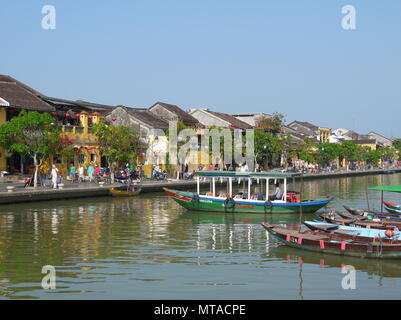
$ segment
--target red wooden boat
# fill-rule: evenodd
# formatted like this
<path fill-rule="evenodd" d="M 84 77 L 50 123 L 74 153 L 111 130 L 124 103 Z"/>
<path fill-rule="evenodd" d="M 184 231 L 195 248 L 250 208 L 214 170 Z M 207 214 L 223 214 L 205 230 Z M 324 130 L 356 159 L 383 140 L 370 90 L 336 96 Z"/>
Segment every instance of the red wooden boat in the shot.
<path fill-rule="evenodd" d="M 401 230 L 401 220 L 400 222 L 393 220 L 389 219 L 389 220 L 384 219 L 366 220 L 356 217 L 349 219 L 339 216 L 337 212 L 331 209 L 328 213 L 314 213 L 324 221 L 342 225 L 351 226 L 356 226 L 366 228 L 380 229 L 384 230 L 391 229 L 396 229 Z"/>
<path fill-rule="evenodd" d="M 390 208 L 397 209 L 401 209 L 401 205 L 399 205 L 385 201 L 383 201 L 383 204 L 388 207 Z"/>
<path fill-rule="evenodd" d="M 288 246 L 305 250 L 323 253 L 333 254 L 366 258 L 393 259 L 401 259 L 401 243 L 392 243 L 387 241 L 375 242 L 361 242 L 353 240 L 344 239 L 343 235 L 335 234 L 328 234 L 324 232 L 316 232 L 305 230 L 297 230 L 300 225 L 274 225 L 262 222 L 262 226 L 278 241 Z"/>

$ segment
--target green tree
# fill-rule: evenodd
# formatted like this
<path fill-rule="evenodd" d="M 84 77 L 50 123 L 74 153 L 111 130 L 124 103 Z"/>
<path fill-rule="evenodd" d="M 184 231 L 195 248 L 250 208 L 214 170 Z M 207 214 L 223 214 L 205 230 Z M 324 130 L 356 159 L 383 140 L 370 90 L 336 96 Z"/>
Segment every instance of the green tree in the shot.
<path fill-rule="evenodd" d="M 280 156 L 283 150 L 283 145 L 280 141 L 280 138 L 276 136 L 271 133 L 267 133 L 263 130 L 257 128 L 254 132 L 254 138 L 255 142 L 254 146 L 255 158 L 256 162 L 263 167 L 266 165 L 270 166 L 274 164 Z"/>
<path fill-rule="evenodd" d="M 313 163 L 316 162 L 316 159 L 314 150 L 316 146 L 313 140 L 307 137 L 306 136 L 300 144 L 299 143 L 299 148 L 298 155 L 299 159 L 309 163 Z"/>
<path fill-rule="evenodd" d="M 294 139 L 291 135 L 287 134 L 283 134 L 279 136 L 279 142 L 281 146 L 283 158 L 285 162 L 285 166 L 287 167 L 288 159 L 294 159 L 297 153 L 297 146 L 295 143 Z"/>
<path fill-rule="evenodd" d="M 393 147 L 396 151 L 396 159 L 400 160 L 401 158 L 401 141 L 399 140 L 395 140 L 393 143 Z"/>
<path fill-rule="evenodd" d="M 380 151 L 378 150 L 370 150 L 366 153 L 365 158 L 366 156 L 366 162 L 373 165 L 378 165 L 380 161 L 381 157 L 382 156 Z"/>
<path fill-rule="evenodd" d="M 9 121 L 0 126 L 0 143 L 9 153 L 18 153 L 22 155 L 29 155 L 33 160 L 35 168 L 34 179 L 34 187 L 37 187 L 38 176 L 39 168 L 44 160 L 62 147 L 61 140 L 61 134 L 54 124 L 55 119 L 49 113 L 41 113 L 34 111 L 28 111 L 22 110 L 18 116 L 13 118 Z"/>
<path fill-rule="evenodd" d="M 339 144 L 331 143 L 323 143 L 318 146 L 316 157 L 316 159 L 319 164 L 328 166 L 334 160 L 340 156 L 340 152 L 341 152 Z"/>
<path fill-rule="evenodd" d="M 264 116 L 260 118 L 260 119 L 256 121 L 256 128 L 258 129 L 262 129 L 266 132 L 272 133 L 274 135 L 278 135 L 282 130 L 282 126 L 284 122 L 284 115 L 276 112 L 274 112 L 271 116 L 271 117 Z"/>
<path fill-rule="evenodd" d="M 355 161 L 361 162 L 365 162 L 366 163 L 368 157 L 368 153 L 369 153 L 371 149 L 370 148 L 366 146 L 356 145 L 356 149 L 355 154 L 356 152 Z"/>
<path fill-rule="evenodd" d="M 67 164 L 74 161 L 75 153 L 75 151 L 73 145 L 73 140 L 71 140 L 68 136 L 64 134 L 65 135 L 61 135 L 60 141 L 58 143 L 54 154 L 65 158 Z"/>
<path fill-rule="evenodd" d="M 339 157 L 345 159 L 347 163 L 351 162 L 359 160 L 358 159 L 357 152 L 357 148 L 356 144 L 350 141 L 344 141 L 339 144 Z"/>
<path fill-rule="evenodd" d="M 381 155 L 381 159 L 384 161 L 390 161 L 394 160 L 397 154 L 397 150 L 395 148 L 389 147 L 384 147 L 379 149 Z"/>
<path fill-rule="evenodd" d="M 177 145 L 176 156 L 179 157 L 179 151 L 186 143 L 190 142 L 191 138 L 192 137 L 185 137 L 184 139 L 180 138 L 180 132 L 187 129 L 192 129 L 191 127 L 186 125 L 182 120 L 180 120 L 176 122 L 176 137 L 174 137 L 174 133 L 170 131 L 170 126 L 166 131 L 166 137 L 170 144 L 170 149 L 173 145 L 171 139 L 171 138 L 176 139 Z M 166 158 L 166 165 L 168 172 L 171 172 L 173 168 L 170 162 L 170 153 L 167 153 Z M 185 160 L 181 158 L 180 160 L 179 158 L 179 163 L 184 161 Z M 181 163 L 181 166 L 183 170 L 183 164 Z M 172 136 L 169 135 L 171 134 Z"/>
<path fill-rule="evenodd" d="M 132 161 L 136 162 L 137 154 L 141 147 L 139 134 L 137 130 L 123 125 L 111 126 L 107 125 L 102 121 L 94 126 L 93 127 L 93 133 L 97 136 L 100 150 L 106 159 L 111 173 L 114 174 L 115 167 L 115 163 L 124 163 Z M 112 175 L 112 180 L 114 180 L 114 175 Z"/>

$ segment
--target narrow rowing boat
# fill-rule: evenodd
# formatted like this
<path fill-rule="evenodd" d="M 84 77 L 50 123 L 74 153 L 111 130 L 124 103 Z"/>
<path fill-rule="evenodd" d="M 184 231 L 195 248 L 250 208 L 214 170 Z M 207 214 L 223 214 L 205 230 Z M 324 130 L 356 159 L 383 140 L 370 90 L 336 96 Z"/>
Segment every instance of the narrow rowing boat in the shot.
<path fill-rule="evenodd" d="M 382 219 L 383 218 L 387 219 L 400 220 L 401 222 L 401 216 L 398 214 L 391 213 L 387 213 L 375 211 L 371 211 L 360 209 L 355 209 L 345 205 L 343 206 L 351 215 L 352 216 L 362 216 L 369 217 L 369 216 Z"/>
<path fill-rule="evenodd" d="M 325 232 L 315 232 L 307 230 L 297 230 L 298 226 L 284 225 L 274 225 L 262 222 L 262 226 L 278 241 L 288 246 L 300 249 L 317 252 L 324 253 L 358 257 L 367 258 L 390 259 L 401 259 L 401 243 L 391 243 L 386 241 L 372 242 L 364 242 L 352 240 L 344 240 L 343 236 L 339 234 L 328 234 Z"/>
<path fill-rule="evenodd" d="M 389 208 L 397 209 L 401 209 L 401 205 L 399 205 L 385 201 L 383 201 L 383 204 Z"/>
<path fill-rule="evenodd" d="M 386 230 L 375 229 L 371 229 L 359 227 L 344 226 L 335 224 L 318 221 L 304 221 L 303 224 L 313 231 L 315 230 L 324 232 L 329 233 L 333 233 L 342 235 L 346 239 L 350 240 L 366 242 L 387 241 L 392 241 L 392 243 L 401 243 L 401 231 L 394 231 L 390 229 Z"/>
<path fill-rule="evenodd" d="M 400 216 L 401 214 L 401 209 L 397 209 L 393 207 L 389 207 L 385 206 L 384 207 L 388 213 L 394 214 Z M 401 217 L 400 218 L 401 220 Z"/>
<path fill-rule="evenodd" d="M 140 194 L 141 190 L 141 188 L 140 187 L 136 187 L 132 189 L 128 189 L 127 191 L 127 187 L 116 187 L 114 188 L 109 188 L 109 191 L 112 196 L 117 197 L 136 196 Z"/>
<path fill-rule="evenodd" d="M 350 219 L 346 219 L 339 216 L 335 210 L 331 210 L 327 213 L 314 213 L 324 221 L 328 222 L 342 225 L 347 226 L 353 226 L 367 228 L 387 230 L 388 228 L 395 229 L 401 230 L 401 220 L 400 222 L 390 219 L 388 220 L 376 218 L 370 221 L 357 217 Z"/>

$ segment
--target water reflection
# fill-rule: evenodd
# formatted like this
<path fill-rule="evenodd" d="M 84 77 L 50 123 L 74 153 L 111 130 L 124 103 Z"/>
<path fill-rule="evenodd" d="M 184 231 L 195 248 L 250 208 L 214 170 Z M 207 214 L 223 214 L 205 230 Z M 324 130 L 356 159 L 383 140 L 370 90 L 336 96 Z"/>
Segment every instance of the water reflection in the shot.
<path fill-rule="evenodd" d="M 367 260 L 310 253 L 281 246 L 272 239 L 260 225 L 263 220 L 272 223 L 299 222 L 299 215 L 261 215 L 200 213 L 186 211 L 163 194 L 144 195 L 133 198 L 95 198 L 1 206 L 0 211 L 0 297 L 13 298 L 84 298 L 88 297 L 150 299 L 177 298 L 200 297 L 210 298 L 210 287 L 217 283 L 247 285 L 246 298 L 267 298 L 276 297 L 278 292 L 285 298 L 301 299 L 318 293 L 319 284 L 314 281 L 327 281 L 327 274 L 315 274 L 311 280 L 310 272 L 316 267 L 323 270 L 338 269 L 344 264 L 351 264 L 360 272 L 372 277 L 380 284 L 384 278 L 398 279 L 401 275 L 398 261 Z M 355 207 L 366 207 L 366 187 L 383 184 L 401 184 L 401 175 L 392 175 L 334 179 L 305 182 L 305 197 L 314 198 L 330 195 L 336 197 L 331 206 L 339 209 L 345 201 Z M 42 290 L 40 284 L 43 276 L 41 270 L 44 265 L 54 265 L 57 272 L 57 289 L 53 291 Z M 280 289 L 281 283 L 270 283 L 266 289 L 258 279 L 267 270 L 272 273 L 270 281 L 294 277 L 296 286 L 292 288 L 288 279 L 287 290 Z M 377 192 L 369 192 L 370 204 L 378 207 L 380 196 Z M 200 273 L 198 281 L 194 281 L 194 269 L 203 267 L 204 274 Z M 398 194 L 385 195 L 389 201 L 401 202 Z M 229 289 L 224 291 L 228 298 L 239 298 L 234 291 Z M 298 183 L 288 188 L 296 190 L 300 187 Z M 126 289 L 136 287 L 135 293 Z M 217 291 L 213 297 L 222 296 Z M 227 268 L 235 270 L 228 274 Z M 311 214 L 305 218 L 316 218 Z M 287 265 L 297 267 L 288 269 Z M 164 289 L 158 291 L 155 286 Z M 227 279 L 218 281 L 214 278 Z M 253 296 L 257 292 L 262 295 Z"/>

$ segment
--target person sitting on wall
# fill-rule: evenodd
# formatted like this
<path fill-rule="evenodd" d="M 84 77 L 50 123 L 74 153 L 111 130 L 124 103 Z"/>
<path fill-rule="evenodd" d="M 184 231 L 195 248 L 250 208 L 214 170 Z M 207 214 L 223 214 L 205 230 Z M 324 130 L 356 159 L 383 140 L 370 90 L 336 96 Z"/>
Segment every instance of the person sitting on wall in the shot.
<path fill-rule="evenodd" d="M 276 183 L 275 186 L 276 186 L 275 193 L 273 195 L 269 195 L 269 200 L 272 201 L 276 200 L 280 200 L 282 199 L 282 195 L 283 195 L 281 190 L 280 187 L 279 183 Z"/>

